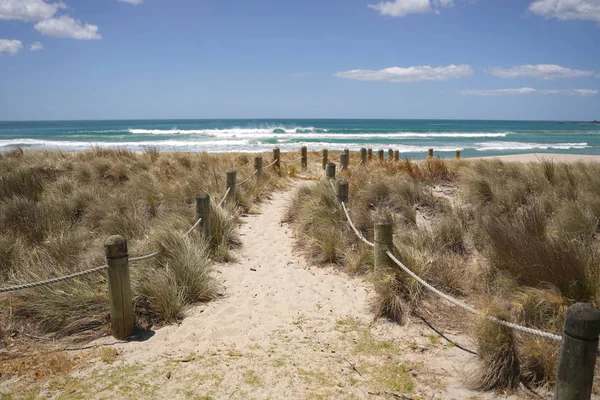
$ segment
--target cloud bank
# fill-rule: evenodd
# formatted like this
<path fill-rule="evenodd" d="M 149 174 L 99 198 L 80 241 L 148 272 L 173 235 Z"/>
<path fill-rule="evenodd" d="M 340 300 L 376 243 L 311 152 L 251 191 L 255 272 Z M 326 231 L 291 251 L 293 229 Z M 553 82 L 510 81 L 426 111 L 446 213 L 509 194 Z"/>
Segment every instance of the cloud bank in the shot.
<path fill-rule="evenodd" d="M 127 3 L 135 5 L 138 5 L 142 3 L 144 1 L 142 0 L 118 0 L 118 1 Z"/>
<path fill-rule="evenodd" d="M 407 82 L 438 81 L 443 81 L 468 76 L 473 74 L 472 68 L 468 65 L 451 65 L 439 67 L 432 67 L 427 65 L 425 66 L 397 67 L 392 67 L 379 70 L 363 70 L 359 69 L 347 71 L 338 72 L 334 75 L 341 78 L 363 81 L 373 81 L 402 83 Z"/>
<path fill-rule="evenodd" d="M 456 94 L 470 96 L 494 96 L 517 95 L 540 94 L 547 95 L 551 95 L 555 94 L 564 95 L 593 96 L 598 94 L 598 90 L 588 89 L 562 89 L 540 90 L 528 87 L 523 87 L 521 88 L 512 88 L 488 90 L 466 90 L 458 91 Z"/>
<path fill-rule="evenodd" d="M 528 9 L 532 13 L 545 18 L 555 18 L 562 21 L 569 20 L 583 20 L 600 22 L 600 0 L 536 0 L 529 5 Z"/>
<path fill-rule="evenodd" d="M 507 69 L 500 67 L 491 67 L 488 71 L 491 75 L 502 78 L 531 78 L 545 80 L 563 79 L 585 77 L 595 75 L 594 71 L 572 69 L 553 64 L 539 64 L 537 65 L 528 65 L 514 66 Z"/>
<path fill-rule="evenodd" d="M 393 17 L 403 17 L 408 14 L 414 14 L 434 12 L 439 14 L 439 9 L 443 7 L 448 7 L 453 5 L 453 0 L 396 0 L 392 1 L 385 1 L 375 4 L 369 4 L 368 7 L 377 10 L 380 14 Z"/>
<path fill-rule="evenodd" d="M 82 25 L 81 22 L 65 15 L 56 18 L 53 18 L 41 21 L 35 24 L 34 27 L 37 30 L 43 35 L 58 38 L 69 38 L 81 40 L 98 40 L 102 38 L 98 31 L 98 25 L 86 24 Z"/>
<path fill-rule="evenodd" d="M 42 0 L 0 0 L 0 20 L 17 20 L 21 21 L 32 22 L 52 18 L 59 8 L 66 8 L 65 4 L 61 2 L 53 3 L 46 3 Z"/>

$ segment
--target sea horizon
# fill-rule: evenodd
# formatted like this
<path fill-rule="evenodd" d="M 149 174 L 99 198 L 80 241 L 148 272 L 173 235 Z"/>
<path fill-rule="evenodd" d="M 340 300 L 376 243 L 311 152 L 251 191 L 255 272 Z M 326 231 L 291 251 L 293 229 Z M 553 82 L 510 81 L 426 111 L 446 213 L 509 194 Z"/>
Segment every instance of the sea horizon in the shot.
<path fill-rule="evenodd" d="M 226 152 L 264 152 L 278 146 L 283 151 L 294 151 L 305 145 L 311 150 L 329 149 L 338 150 L 346 148 L 356 152 L 363 147 L 398 149 L 403 156 L 414 158 L 424 157 L 428 148 L 433 148 L 443 158 L 460 149 L 464 157 L 474 157 L 533 153 L 554 153 L 600 155 L 600 125 L 592 121 L 565 121 L 457 119 L 411 119 L 270 118 L 266 119 L 167 119 L 0 121 L 0 152 L 16 148 L 41 150 L 84 151 L 95 147 L 108 148 L 124 148 L 139 152 L 152 147 L 161 151 L 221 153 Z"/>

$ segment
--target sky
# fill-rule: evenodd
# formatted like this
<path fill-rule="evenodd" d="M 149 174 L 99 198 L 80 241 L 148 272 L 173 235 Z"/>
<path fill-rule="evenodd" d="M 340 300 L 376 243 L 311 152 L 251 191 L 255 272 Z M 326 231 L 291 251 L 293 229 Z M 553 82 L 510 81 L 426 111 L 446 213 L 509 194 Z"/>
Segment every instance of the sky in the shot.
<path fill-rule="evenodd" d="M 600 120 L 600 0 L 125 0 L 0 0 L 0 120 L 245 118 L 391 118 L 570 120 Z"/>

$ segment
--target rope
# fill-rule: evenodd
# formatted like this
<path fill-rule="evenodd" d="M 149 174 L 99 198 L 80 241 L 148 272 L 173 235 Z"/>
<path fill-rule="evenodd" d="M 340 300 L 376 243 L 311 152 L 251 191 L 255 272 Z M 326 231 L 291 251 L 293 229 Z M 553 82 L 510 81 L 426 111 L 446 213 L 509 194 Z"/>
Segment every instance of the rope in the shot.
<path fill-rule="evenodd" d="M 137 262 L 146 260 L 154 257 L 160 254 L 161 252 L 162 251 L 157 251 L 159 252 L 156 252 L 143 256 L 131 258 L 129 258 L 129 262 Z"/>
<path fill-rule="evenodd" d="M 558 341 L 562 341 L 562 336 L 557 335 L 531 328 L 526 327 L 499 319 L 492 316 L 486 316 L 474 308 L 444 293 L 432 286 L 401 263 L 390 251 L 386 251 L 386 254 L 405 272 L 425 287 L 436 294 L 440 297 L 461 308 L 471 313 L 484 317 L 490 321 L 510 328 L 518 331 L 548 339 Z"/>
<path fill-rule="evenodd" d="M 357 167 L 361 165 L 363 163 L 363 159 L 361 159 L 359 163 L 358 162 Z"/>
<path fill-rule="evenodd" d="M 242 185 L 246 183 L 252 179 L 254 175 L 256 175 L 258 171 L 259 170 L 255 170 L 253 174 L 250 177 L 243 181 L 238 184 L 238 185 Z"/>
<path fill-rule="evenodd" d="M 278 160 L 274 160 L 272 163 L 265 167 L 263 168 L 265 169 L 270 167 L 274 165 L 277 161 Z"/>
<path fill-rule="evenodd" d="M 184 233 L 183 237 L 185 238 L 186 237 L 199 225 L 202 220 L 201 216 L 190 229 L 185 233 Z"/>
<path fill-rule="evenodd" d="M 226 192 L 222 199 L 221 200 L 218 204 L 217 207 L 220 207 L 227 197 L 231 189 L 231 187 L 228 187 Z"/>
<path fill-rule="evenodd" d="M 85 275 L 101 271 L 108 268 L 108 265 L 103 265 L 98 267 L 64 276 L 56 278 L 49 279 L 33 283 L 29 283 L 18 285 L 8 287 L 0 288 L 0 293 L 2 293 L 42 286 L 71 279 Z"/>
<path fill-rule="evenodd" d="M 344 202 L 342 202 L 342 207 L 346 215 L 348 221 L 351 227 L 354 231 L 358 238 L 366 244 L 371 247 L 374 247 L 374 243 L 370 242 L 366 239 L 364 237 L 358 230 L 353 223 L 351 219 L 348 211 Z"/>

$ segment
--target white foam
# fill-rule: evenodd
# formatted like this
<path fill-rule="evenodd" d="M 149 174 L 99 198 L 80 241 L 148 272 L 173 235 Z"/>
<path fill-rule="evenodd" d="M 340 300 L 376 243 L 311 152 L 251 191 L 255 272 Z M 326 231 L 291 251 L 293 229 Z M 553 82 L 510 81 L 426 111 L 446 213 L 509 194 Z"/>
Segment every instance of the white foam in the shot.
<path fill-rule="evenodd" d="M 528 150 L 539 149 L 543 150 L 548 149 L 559 149 L 563 150 L 574 149 L 580 149 L 589 148 L 588 143 L 533 143 L 511 142 L 485 142 L 481 143 L 476 143 L 474 146 L 477 151 L 492 151 L 515 150 Z"/>

